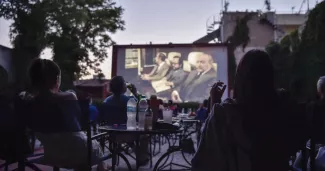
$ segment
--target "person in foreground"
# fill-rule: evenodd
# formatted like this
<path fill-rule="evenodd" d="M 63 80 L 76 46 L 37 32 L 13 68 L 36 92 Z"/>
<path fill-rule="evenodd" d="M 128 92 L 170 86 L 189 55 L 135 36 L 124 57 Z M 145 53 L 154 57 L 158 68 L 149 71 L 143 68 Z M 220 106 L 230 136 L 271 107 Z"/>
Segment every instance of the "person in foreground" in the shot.
<path fill-rule="evenodd" d="M 44 163 L 64 168 L 73 168 L 76 170 L 87 170 L 87 135 L 82 131 L 77 118 L 81 111 L 80 110 L 78 100 L 75 94 L 68 92 L 60 92 L 61 72 L 57 64 L 50 60 L 42 59 L 36 59 L 31 65 L 29 72 L 31 82 L 34 92 L 31 94 L 23 96 L 24 100 L 29 101 L 28 116 L 25 116 L 27 121 L 27 127 L 33 131 L 44 147 Z M 97 141 L 92 141 L 92 163 L 98 164 L 97 169 L 101 171 L 109 170 L 108 169 L 104 162 L 99 159 L 104 156 Z"/>
<path fill-rule="evenodd" d="M 216 83 L 210 91 L 210 97 L 213 105 L 209 116 L 204 127 L 197 152 L 192 160 L 192 170 L 195 171 L 259 171 L 288 171 L 288 161 L 289 153 L 296 150 L 290 149 L 290 143 L 287 139 L 286 119 L 285 114 L 278 103 L 278 99 L 273 80 L 273 69 L 271 61 L 267 53 L 259 50 L 253 50 L 246 53 L 240 62 L 237 69 L 234 88 L 234 97 L 218 104 L 217 102 L 221 99 L 224 89 L 219 87 Z"/>
<path fill-rule="evenodd" d="M 325 159 L 324 152 L 325 154 L 325 140 L 324 136 L 325 130 L 324 124 L 325 120 L 325 114 L 324 116 L 325 110 L 325 76 L 321 76 L 323 77 L 320 77 L 317 83 L 317 90 L 319 98 L 319 99 L 316 100 L 307 105 L 307 110 L 308 118 L 311 138 L 313 139 L 313 142 L 309 139 L 306 144 L 307 149 L 311 149 L 311 143 L 315 144 L 314 145 L 314 150 L 313 154 L 311 150 L 306 155 L 306 158 L 308 158 L 307 169 L 310 170 L 311 168 L 311 156 L 315 156 L 314 163 L 314 170 L 317 171 L 321 171 L 325 170 L 325 167 L 323 163 L 324 163 Z M 293 165 L 293 170 L 296 171 L 302 171 L 304 167 L 303 155 L 300 151 Z"/>

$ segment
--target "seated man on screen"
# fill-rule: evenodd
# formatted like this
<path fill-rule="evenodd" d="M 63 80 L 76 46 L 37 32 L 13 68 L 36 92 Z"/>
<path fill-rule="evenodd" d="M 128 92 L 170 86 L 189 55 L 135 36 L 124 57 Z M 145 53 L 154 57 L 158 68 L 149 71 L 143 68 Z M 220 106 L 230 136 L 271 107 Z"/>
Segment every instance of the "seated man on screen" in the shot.
<path fill-rule="evenodd" d="M 154 58 L 157 65 L 149 74 L 145 74 L 141 75 L 141 78 L 142 80 L 153 81 L 161 80 L 162 78 L 166 76 L 166 75 L 169 70 L 169 65 L 165 62 L 166 58 L 167 58 L 165 54 L 161 53 L 158 53 L 155 58 Z"/>
<path fill-rule="evenodd" d="M 212 84 L 216 82 L 216 76 L 217 74 L 213 67 L 213 60 L 211 56 L 212 55 L 205 54 L 201 54 L 203 55 L 198 56 L 196 62 L 196 70 L 191 71 L 188 76 L 184 82 L 181 86 L 175 88 L 171 95 L 173 101 L 177 102 L 188 101 L 193 101 L 200 102 L 202 101 L 209 96 L 209 92 Z"/>
<path fill-rule="evenodd" d="M 179 56 L 174 56 L 171 62 L 172 68 L 172 69 L 166 77 L 167 82 L 166 83 L 167 86 L 176 87 L 180 86 L 181 82 L 182 84 L 186 78 L 186 74 L 184 70 L 182 69 L 183 63 L 183 58 L 182 58 Z"/>

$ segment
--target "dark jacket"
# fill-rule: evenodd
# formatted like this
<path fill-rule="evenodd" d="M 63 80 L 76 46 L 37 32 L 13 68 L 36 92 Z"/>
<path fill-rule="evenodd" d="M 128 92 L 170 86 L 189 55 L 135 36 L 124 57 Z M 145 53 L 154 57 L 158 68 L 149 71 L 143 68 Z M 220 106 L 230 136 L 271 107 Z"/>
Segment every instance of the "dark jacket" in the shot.
<path fill-rule="evenodd" d="M 176 87 L 180 86 L 181 82 L 182 84 L 186 78 L 186 73 L 182 68 L 178 68 L 180 69 L 172 70 L 170 71 L 166 77 L 167 81 L 172 82 L 173 82 L 174 86 L 175 87 Z"/>
<path fill-rule="evenodd" d="M 182 86 L 177 87 L 176 89 L 179 93 L 182 100 L 185 101 L 190 101 L 201 102 L 208 97 L 209 97 L 209 94 L 211 87 L 216 81 L 217 74 L 215 70 L 211 68 L 209 71 L 199 77 L 197 77 L 198 73 L 195 69 L 195 71 L 191 71 L 190 73 L 182 85 Z"/>

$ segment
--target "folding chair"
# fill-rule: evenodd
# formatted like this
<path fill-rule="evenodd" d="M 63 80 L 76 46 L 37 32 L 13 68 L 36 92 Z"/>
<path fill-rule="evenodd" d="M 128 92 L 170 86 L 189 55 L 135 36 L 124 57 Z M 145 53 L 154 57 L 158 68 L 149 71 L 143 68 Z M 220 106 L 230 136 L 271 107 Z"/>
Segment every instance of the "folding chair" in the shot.
<path fill-rule="evenodd" d="M 87 148 L 88 153 L 87 157 L 87 170 L 91 171 L 92 165 L 91 157 L 92 151 L 92 140 L 103 138 L 106 134 L 104 133 L 99 134 L 91 136 L 91 128 L 89 107 L 89 101 L 87 100 L 80 100 L 78 101 L 81 111 L 81 112 L 79 116 L 77 116 L 79 120 L 80 125 L 83 131 L 85 131 L 87 136 Z M 55 166 L 41 162 L 44 157 L 43 154 L 38 154 L 36 155 L 41 157 L 34 158 L 30 160 L 28 160 L 20 161 L 18 170 L 20 171 L 24 171 L 25 166 L 33 165 L 33 163 L 36 163 L 44 165 L 52 166 L 54 171 L 59 171 L 60 168 L 72 169 L 71 167 L 67 166 Z M 104 156 L 99 160 L 102 161 L 106 160 L 110 158 L 111 158 L 111 154 L 109 154 Z M 23 110 L 27 106 L 16 106 Z"/>

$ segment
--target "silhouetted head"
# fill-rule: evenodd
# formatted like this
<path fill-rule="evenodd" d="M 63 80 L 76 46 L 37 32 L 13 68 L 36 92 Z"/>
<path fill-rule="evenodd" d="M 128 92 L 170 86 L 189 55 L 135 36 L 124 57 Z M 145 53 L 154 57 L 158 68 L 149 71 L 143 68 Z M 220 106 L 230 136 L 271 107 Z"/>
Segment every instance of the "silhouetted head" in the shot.
<path fill-rule="evenodd" d="M 202 104 L 202 107 L 207 108 L 209 103 L 208 99 L 205 99 Z"/>
<path fill-rule="evenodd" d="M 114 95 L 120 95 L 125 93 L 126 91 L 126 83 L 123 77 L 121 76 L 116 76 L 112 78 L 110 82 L 110 90 L 113 94 Z"/>
<path fill-rule="evenodd" d="M 29 75 L 32 86 L 34 89 L 39 91 L 42 90 L 49 90 L 57 92 L 59 89 L 61 82 L 61 72 L 59 66 L 54 62 L 50 60 L 46 59 L 35 59 L 32 63 L 29 69 Z"/>
<path fill-rule="evenodd" d="M 319 95 L 321 99 L 324 99 L 325 95 L 325 76 L 321 76 L 323 77 L 320 77 L 317 83 L 317 90 Z"/>
<path fill-rule="evenodd" d="M 275 99 L 276 95 L 274 84 L 273 66 L 268 54 L 266 52 L 259 50 L 252 50 L 247 52 L 241 60 L 238 66 L 235 78 L 234 97 L 238 103 L 245 104 L 266 104 L 273 103 Z"/>

